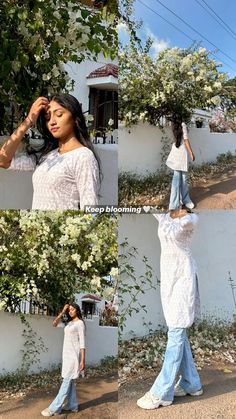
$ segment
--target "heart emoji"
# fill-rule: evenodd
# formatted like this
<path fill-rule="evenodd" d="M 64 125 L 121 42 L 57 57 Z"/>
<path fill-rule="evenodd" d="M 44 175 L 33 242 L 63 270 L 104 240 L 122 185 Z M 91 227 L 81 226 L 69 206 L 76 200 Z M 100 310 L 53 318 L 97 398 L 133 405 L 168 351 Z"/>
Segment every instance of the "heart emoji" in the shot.
<path fill-rule="evenodd" d="M 150 206 L 143 206 L 143 211 L 144 209 L 145 213 L 148 213 L 150 210 Z"/>

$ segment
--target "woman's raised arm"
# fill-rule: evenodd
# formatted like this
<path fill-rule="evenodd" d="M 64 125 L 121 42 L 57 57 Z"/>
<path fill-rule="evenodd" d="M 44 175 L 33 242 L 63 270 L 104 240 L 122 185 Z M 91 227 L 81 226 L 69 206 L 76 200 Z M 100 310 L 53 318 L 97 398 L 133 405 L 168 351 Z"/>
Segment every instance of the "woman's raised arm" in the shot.
<path fill-rule="evenodd" d="M 53 321 L 53 326 L 56 327 L 58 327 L 56 326 L 60 323 L 61 319 L 61 318 L 66 311 L 68 310 L 69 306 L 69 304 L 65 304 L 64 308 L 63 309 Z"/>
<path fill-rule="evenodd" d="M 39 97 L 32 105 L 28 115 L 25 119 L 6 141 L 4 143 L 0 150 L 0 167 L 6 169 L 10 166 L 12 158 L 13 158 L 19 145 L 25 134 L 30 127 L 34 125 L 42 109 L 46 109 L 49 102 L 47 98 L 43 97 Z"/>

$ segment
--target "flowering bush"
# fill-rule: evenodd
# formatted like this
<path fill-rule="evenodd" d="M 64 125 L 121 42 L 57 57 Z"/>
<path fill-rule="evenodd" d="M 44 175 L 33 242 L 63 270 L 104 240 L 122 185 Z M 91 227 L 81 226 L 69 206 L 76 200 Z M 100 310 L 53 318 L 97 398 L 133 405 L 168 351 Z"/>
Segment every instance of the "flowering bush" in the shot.
<path fill-rule="evenodd" d="M 229 131 L 230 128 L 229 123 L 226 118 L 223 112 L 219 111 L 215 113 L 215 114 L 209 121 L 209 125 L 210 129 L 212 132 L 216 132 L 223 133 Z"/>
<path fill-rule="evenodd" d="M 228 123 L 229 128 L 234 132 L 236 132 L 236 121 L 234 118 L 233 120 L 229 120 Z"/>
<path fill-rule="evenodd" d="M 2 308 L 6 307 L 12 311 L 21 299 L 30 296 L 39 298 L 54 309 L 56 309 L 77 292 L 85 291 L 99 293 L 105 280 L 105 286 L 108 282 L 103 278 L 112 273 L 117 266 L 116 218 L 105 215 L 95 217 L 89 214 L 83 214 L 71 211 L 0 211 L 0 291 Z"/>
<path fill-rule="evenodd" d="M 11 107 L 11 114 L 18 118 L 26 110 L 33 99 L 40 95 L 47 95 L 50 91 L 70 90 L 73 84 L 62 64 L 71 61 L 79 63 L 87 58 L 95 59 L 101 51 L 106 56 L 116 57 L 117 51 L 117 32 L 114 24 L 116 20 L 115 14 L 108 14 L 104 16 L 103 9 L 99 10 L 86 6 L 85 2 L 80 2 L 76 0 L 50 0 L 46 1 L 40 0 L 22 2 L 3 0 L 1 4 L 1 29 L 0 33 L 1 55 L 0 86 L 1 91 L 0 104 L 5 110 Z M 12 131 L 13 123 L 6 131 Z"/>
<path fill-rule="evenodd" d="M 175 48 L 170 48 L 161 52 L 157 58 L 153 59 L 146 48 L 139 50 L 133 45 L 124 48 L 120 54 L 120 89 L 119 104 L 120 118 L 127 125 L 135 124 L 141 121 L 147 121 L 153 124 L 159 125 L 163 116 L 169 118 L 176 113 L 180 113 L 185 120 L 189 120 L 192 113 L 193 109 L 209 106 L 214 106 L 220 102 L 220 94 L 222 87 L 222 83 L 226 78 L 226 74 L 218 71 L 219 64 L 210 58 L 210 53 L 204 48 L 197 49 L 193 47 L 187 49 Z"/>

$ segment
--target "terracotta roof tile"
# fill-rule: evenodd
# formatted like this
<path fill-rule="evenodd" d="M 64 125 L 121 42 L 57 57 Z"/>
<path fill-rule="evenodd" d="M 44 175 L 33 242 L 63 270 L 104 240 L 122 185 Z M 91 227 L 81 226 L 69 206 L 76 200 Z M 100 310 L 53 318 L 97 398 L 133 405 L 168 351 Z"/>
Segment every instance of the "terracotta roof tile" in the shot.
<path fill-rule="evenodd" d="M 107 64 L 103 66 L 99 68 L 98 68 L 90 73 L 87 77 L 88 78 L 94 78 L 103 77 L 107 77 L 111 75 L 117 78 L 118 78 L 118 66 L 114 64 Z"/>

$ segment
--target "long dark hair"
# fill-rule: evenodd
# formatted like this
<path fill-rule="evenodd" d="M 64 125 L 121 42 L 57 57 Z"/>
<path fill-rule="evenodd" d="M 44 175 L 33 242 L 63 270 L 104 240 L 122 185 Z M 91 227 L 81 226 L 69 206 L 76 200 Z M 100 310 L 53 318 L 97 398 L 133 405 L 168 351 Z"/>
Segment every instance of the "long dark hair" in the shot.
<path fill-rule="evenodd" d="M 71 306 L 76 309 L 76 314 L 78 318 L 84 322 L 82 314 L 80 307 L 77 303 L 73 302 L 71 302 L 70 301 L 69 306 Z M 68 324 L 68 323 L 73 320 L 72 319 L 70 315 L 69 314 L 69 308 L 65 313 L 64 320 L 63 318 L 64 323 Z"/>
<path fill-rule="evenodd" d="M 74 120 L 74 129 L 75 135 L 79 142 L 84 146 L 90 149 L 93 153 L 97 161 L 100 174 L 100 161 L 95 151 L 90 139 L 87 128 L 81 105 L 77 99 L 73 96 L 69 94 L 63 93 L 57 93 L 50 95 L 49 101 L 54 101 L 66 109 L 71 112 Z M 47 127 L 46 114 L 44 108 L 40 113 L 37 122 L 37 127 L 39 131 L 42 135 L 45 141 L 44 145 L 40 151 L 41 153 L 41 157 L 54 149 L 58 148 L 58 141 L 50 132 Z M 39 160 L 40 163 L 40 157 Z"/>
<path fill-rule="evenodd" d="M 175 139 L 175 145 L 178 149 L 179 148 L 182 142 L 183 134 L 182 123 L 183 121 L 181 115 L 177 114 L 176 114 L 172 117 L 171 122 L 172 131 Z"/>

